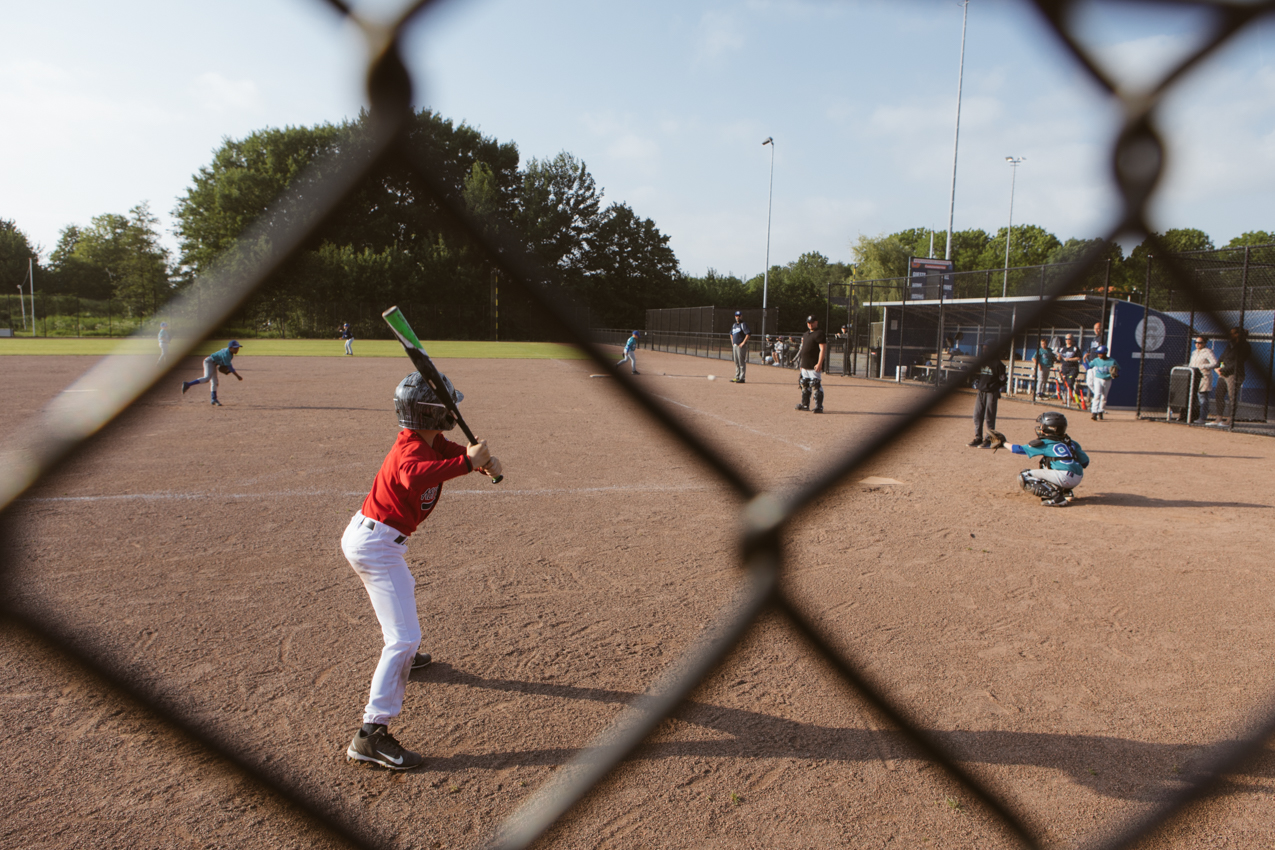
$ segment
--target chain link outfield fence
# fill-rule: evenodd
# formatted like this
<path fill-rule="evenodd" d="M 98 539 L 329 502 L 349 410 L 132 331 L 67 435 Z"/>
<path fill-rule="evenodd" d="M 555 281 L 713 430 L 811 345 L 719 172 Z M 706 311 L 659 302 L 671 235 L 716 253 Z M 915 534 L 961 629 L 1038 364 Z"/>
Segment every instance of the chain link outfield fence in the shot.
<path fill-rule="evenodd" d="M 1148 257 L 1146 312 L 1142 327 L 1147 336 L 1144 358 L 1139 364 L 1138 416 L 1145 418 L 1165 418 L 1182 421 L 1198 421 L 1202 412 L 1222 417 L 1230 428 L 1255 429 L 1269 422 L 1272 403 L 1272 384 L 1267 378 L 1275 369 L 1275 346 L 1271 345 L 1275 319 L 1275 245 L 1260 245 Z M 1227 390 L 1228 382 L 1217 379 L 1212 391 L 1200 396 L 1200 372 L 1188 368 L 1195 340 L 1202 337 L 1219 360 L 1225 359 L 1234 328 L 1248 346 L 1247 361 L 1237 366 L 1234 394 Z M 1171 364 L 1184 364 L 1172 370 L 1165 403 L 1162 370 L 1149 367 L 1151 357 L 1161 357 Z"/>
<path fill-rule="evenodd" d="M 967 772 L 938 740 L 914 720 L 897 696 L 883 691 L 822 627 L 795 604 L 783 578 L 782 531 L 826 493 L 911 430 L 955 390 L 956 381 L 919 397 L 895 425 L 825 461 L 819 474 L 793 492 L 757 492 L 714 447 L 714 442 L 685 425 L 634 382 L 620 380 L 615 384 L 667 432 L 688 447 L 744 505 L 737 602 L 710 624 L 703 636 L 571 763 L 535 792 L 489 838 L 494 847 L 528 847 L 627 758 L 726 656 L 763 612 L 772 614 L 804 642 L 883 719 L 897 728 L 915 750 L 952 777 L 1022 845 L 1036 848 L 1044 842 L 994 789 Z M 482 246 L 508 286 L 534 305 L 550 333 L 575 342 L 603 369 L 611 368 L 611 353 L 595 345 L 554 295 L 533 282 L 544 279 L 523 247 L 479 225 L 439 179 L 437 164 L 420 158 L 403 140 L 411 110 L 413 84 L 401 58 L 399 39 L 405 27 L 428 4 L 422 0 L 404 11 L 394 27 L 363 26 L 371 48 L 368 72 L 372 145 L 310 169 L 305 194 L 289 188 L 275 203 L 299 213 L 248 229 L 238 246 L 180 297 L 200 300 L 205 334 L 219 326 L 384 164 L 406 165 L 442 207 Z M 1122 93 L 1069 28 L 1081 3 L 1035 0 L 1034 4 L 1086 72 L 1122 106 L 1123 121 L 1110 157 L 1122 204 L 1107 238 L 1141 238 L 1151 231 L 1146 214 L 1148 200 L 1160 176 L 1167 146 L 1154 123 L 1156 103 L 1207 57 L 1259 20 L 1275 15 L 1275 3 L 1177 3 L 1206 8 L 1211 26 L 1201 46 L 1148 91 L 1136 94 Z M 8 606 L 5 619 L 117 693 L 145 707 L 153 717 L 352 847 L 380 846 L 363 826 L 334 817 L 283 771 L 248 760 L 228 736 L 209 729 L 163 700 L 151 686 L 126 673 L 126 664 L 90 656 L 55 623 Z M 1 459 L 0 504 L 10 516 L 15 498 L 76 454 L 83 444 L 165 375 L 121 358 L 107 358 L 83 376 L 23 434 L 31 435 Z M 1186 324 L 1218 330 L 1232 325 L 1236 311 L 1269 309 L 1270 287 L 1256 288 L 1254 252 L 1182 260 L 1156 250 L 1156 292 L 1172 301 L 1165 307 L 1190 314 Z M 1183 813 L 1193 802 L 1219 792 L 1226 776 L 1255 756 L 1275 729 L 1275 710 L 1267 709 L 1239 737 L 1213 748 L 1194 779 L 1089 845 L 1107 848 L 1128 847 Z M 1042 299 L 1019 310 L 1007 335 L 1029 332 L 1057 297 L 1077 290 L 1102 258 L 1095 254 L 1049 285 Z M 1253 386 L 1270 387 L 1270 357 L 1248 365 Z M 4 575 L 14 573 L 12 517 L 5 525 Z M 173 363 L 190 352 L 198 337 L 177 340 Z M 341 0 L 326 0 L 343 14 L 354 15 Z M 156 328 L 148 325 L 138 332 L 150 336 Z M 979 369 L 991 354 L 969 366 Z"/>

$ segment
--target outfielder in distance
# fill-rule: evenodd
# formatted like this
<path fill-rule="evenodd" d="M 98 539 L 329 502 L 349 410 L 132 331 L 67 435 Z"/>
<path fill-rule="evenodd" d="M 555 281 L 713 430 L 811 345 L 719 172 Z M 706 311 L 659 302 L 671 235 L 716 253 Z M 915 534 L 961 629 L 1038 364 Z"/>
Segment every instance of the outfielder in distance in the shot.
<path fill-rule="evenodd" d="M 234 368 L 232 362 L 234 356 L 242 346 L 235 340 L 230 340 L 226 348 L 217 351 L 205 358 L 204 363 L 204 376 L 195 380 L 182 382 L 181 391 L 184 395 L 190 387 L 207 382 L 211 382 L 211 404 L 215 406 L 222 406 L 217 396 L 218 380 L 218 373 L 225 374 L 233 374 L 238 380 L 243 381 L 242 377 Z"/>
<path fill-rule="evenodd" d="M 369 699 L 364 711 L 362 724 L 345 753 L 349 759 L 373 763 L 399 771 L 422 765 L 423 757 L 403 747 L 388 731 L 388 724 L 400 714 L 410 670 L 430 663 L 430 655 L 417 653 L 422 634 L 417 614 L 414 578 L 406 562 L 407 541 L 438 504 L 444 482 L 477 470 L 494 477 L 501 475 L 499 460 L 491 456 L 484 440 L 464 448 L 441 436 L 457 424 L 456 416 L 442 404 L 419 372 L 413 372 L 397 385 L 394 400 L 398 423 L 402 429 L 384 460 L 359 511 L 355 513 L 343 535 L 340 547 L 365 587 L 382 630 L 385 644 L 371 682 Z M 458 404 L 464 397 L 445 376 L 440 376 L 452 401 Z"/>

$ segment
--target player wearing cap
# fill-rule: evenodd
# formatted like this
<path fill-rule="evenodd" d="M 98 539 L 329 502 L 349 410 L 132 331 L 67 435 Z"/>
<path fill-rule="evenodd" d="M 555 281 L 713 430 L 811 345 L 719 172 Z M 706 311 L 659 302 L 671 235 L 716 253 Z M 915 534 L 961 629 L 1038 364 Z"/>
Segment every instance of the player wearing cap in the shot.
<path fill-rule="evenodd" d="M 476 469 L 499 476 L 501 463 L 491 455 L 484 440 L 466 448 L 444 438 L 441 433 L 454 427 L 457 421 L 416 371 L 400 382 L 395 392 L 395 409 L 400 430 L 358 512 L 354 514 L 341 539 L 341 550 L 367 590 L 385 642 L 371 684 L 362 724 L 345 753 L 349 759 L 373 763 L 390 769 L 404 770 L 420 766 L 423 757 L 404 748 L 388 731 L 388 723 L 400 714 L 410 671 L 430 662 L 429 655 L 417 653 L 421 638 L 413 576 L 406 562 L 407 541 L 438 504 L 444 483 Z M 454 402 L 462 402 L 463 395 L 443 375 L 443 383 Z"/>
<path fill-rule="evenodd" d="M 747 360 L 747 343 L 751 333 L 749 326 L 742 318 L 742 311 L 736 310 L 734 316 L 734 323 L 731 329 L 731 338 L 736 375 L 731 382 L 736 383 L 744 383 L 745 379 Z"/>
<path fill-rule="evenodd" d="M 222 406 L 217 396 L 218 380 L 218 372 L 225 374 L 233 374 L 238 380 L 243 381 L 242 376 L 233 368 L 232 359 L 242 346 L 235 340 L 230 340 L 226 348 L 217 351 L 205 358 L 204 363 L 204 376 L 190 381 L 184 381 L 181 386 L 181 391 L 183 395 L 190 387 L 207 382 L 211 384 L 211 405 L 216 406 Z"/>
<path fill-rule="evenodd" d="M 617 367 L 623 365 L 626 361 L 630 363 L 632 375 L 636 375 L 640 374 L 636 368 L 635 351 L 638 343 L 639 335 L 639 331 L 634 330 L 626 341 L 623 351 L 623 356 L 621 360 L 616 363 Z"/>
<path fill-rule="evenodd" d="M 798 363 L 800 370 L 799 385 L 802 391 L 801 402 L 796 406 L 797 410 L 808 410 L 814 413 L 823 413 L 823 402 L 824 394 L 821 384 L 821 376 L 826 360 L 827 347 L 826 333 L 818 328 L 818 320 L 812 315 L 806 319 L 808 330 L 803 336 L 798 356 Z M 813 410 L 810 405 L 813 396 L 814 405 Z"/>
<path fill-rule="evenodd" d="M 1110 357 L 1106 346 L 1098 346 L 1088 364 L 1089 385 L 1092 392 L 1091 420 L 1100 420 L 1104 418 L 1107 397 L 1113 380 L 1118 375 L 1119 365 L 1116 360 Z"/>

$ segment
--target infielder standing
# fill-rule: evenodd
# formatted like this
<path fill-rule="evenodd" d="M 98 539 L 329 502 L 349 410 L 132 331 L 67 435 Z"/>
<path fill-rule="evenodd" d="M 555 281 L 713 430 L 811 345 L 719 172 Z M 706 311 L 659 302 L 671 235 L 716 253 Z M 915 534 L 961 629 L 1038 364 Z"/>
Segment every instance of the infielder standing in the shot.
<path fill-rule="evenodd" d="M 742 311 L 736 310 L 734 316 L 734 322 L 730 332 L 736 373 L 731 382 L 736 383 L 745 383 L 747 361 L 747 344 L 751 334 L 750 328 L 742 317 Z"/>
<path fill-rule="evenodd" d="M 415 595 L 415 580 L 405 560 L 407 541 L 438 504 L 443 483 L 477 469 L 492 476 L 500 475 L 500 462 L 489 453 L 485 440 L 466 448 L 445 439 L 441 433 L 454 427 L 457 420 L 440 403 L 418 372 L 411 373 L 396 387 L 395 407 L 401 431 L 377 473 L 370 492 L 344 532 L 341 543 L 343 553 L 365 586 L 382 631 L 385 644 L 371 682 L 369 701 L 365 707 L 362 724 L 345 753 L 349 759 L 374 763 L 397 771 L 418 767 L 424 758 L 404 748 L 388 731 L 387 724 L 400 714 L 410 670 L 429 661 L 428 656 L 416 654 L 421 638 Z M 458 403 L 464 398 L 443 375 L 443 381 L 453 400 Z"/>
<path fill-rule="evenodd" d="M 156 366 L 162 366 L 166 363 L 171 336 L 166 322 L 161 322 L 158 334 L 158 343 L 160 350 L 160 355 Z"/>
<path fill-rule="evenodd" d="M 354 337 L 352 330 L 349 323 L 344 323 L 338 330 L 339 338 L 345 341 L 345 355 L 353 356 L 352 344 Z"/>
<path fill-rule="evenodd" d="M 824 394 L 821 384 L 821 375 L 826 361 L 827 343 L 825 332 L 818 328 L 818 320 L 812 315 L 807 317 L 808 332 L 803 336 L 798 356 L 798 361 L 800 369 L 799 382 L 802 392 L 800 403 L 796 406 L 797 410 L 809 410 L 814 413 L 823 413 L 823 402 Z M 814 408 L 809 407 L 813 395 Z"/>
<path fill-rule="evenodd" d="M 233 374 L 238 380 L 243 381 L 242 376 L 233 368 L 232 359 L 242 346 L 235 340 L 231 340 L 226 348 L 217 351 L 205 358 L 204 363 L 204 376 L 198 379 L 182 382 L 181 391 L 184 395 L 190 387 L 207 382 L 211 383 L 211 404 L 215 406 L 222 406 L 217 396 L 218 378 L 218 369 L 223 369 L 226 374 Z"/>
<path fill-rule="evenodd" d="M 618 367 L 626 362 L 630 362 L 632 374 L 636 375 L 640 374 L 636 368 L 635 352 L 637 345 L 639 336 L 639 332 L 635 330 L 626 341 L 623 351 L 623 356 L 621 360 L 615 364 Z"/>

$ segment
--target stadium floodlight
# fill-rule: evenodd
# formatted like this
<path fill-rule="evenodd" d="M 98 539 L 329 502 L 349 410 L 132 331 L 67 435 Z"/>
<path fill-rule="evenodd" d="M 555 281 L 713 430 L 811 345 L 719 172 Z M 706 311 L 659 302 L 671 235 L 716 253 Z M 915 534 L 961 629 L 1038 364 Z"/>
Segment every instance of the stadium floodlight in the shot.
<path fill-rule="evenodd" d="M 1018 165 L 1025 161 L 1025 157 L 1006 156 L 1005 160 L 1011 165 L 1012 172 L 1010 205 L 1009 210 L 1009 220 L 1007 230 L 1006 243 L 1005 266 L 1002 297 L 1007 296 L 1007 290 L 1009 263 L 1010 245 L 1012 234 L 1012 223 L 1014 192 L 1016 180 L 1016 172 Z"/>
<path fill-rule="evenodd" d="M 763 308 L 761 328 L 762 356 L 764 360 L 765 354 L 767 297 L 768 291 L 769 253 L 771 226 L 771 218 L 773 198 L 773 184 L 774 146 L 773 137 L 768 137 L 761 145 L 771 147 L 771 156 L 768 201 L 767 229 L 764 273 L 763 282 Z"/>
<path fill-rule="evenodd" d="M 963 78 L 963 69 L 966 35 L 966 25 L 968 17 L 968 0 L 964 0 L 963 5 L 964 9 L 963 13 L 962 34 L 959 65 L 958 70 L 958 87 L 954 142 L 952 177 L 949 204 L 949 216 L 945 254 L 945 259 L 950 260 L 952 253 L 952 243 L 957 164 L 957 159 L 959 147 L 959 131 L 960 113 Z"/>

